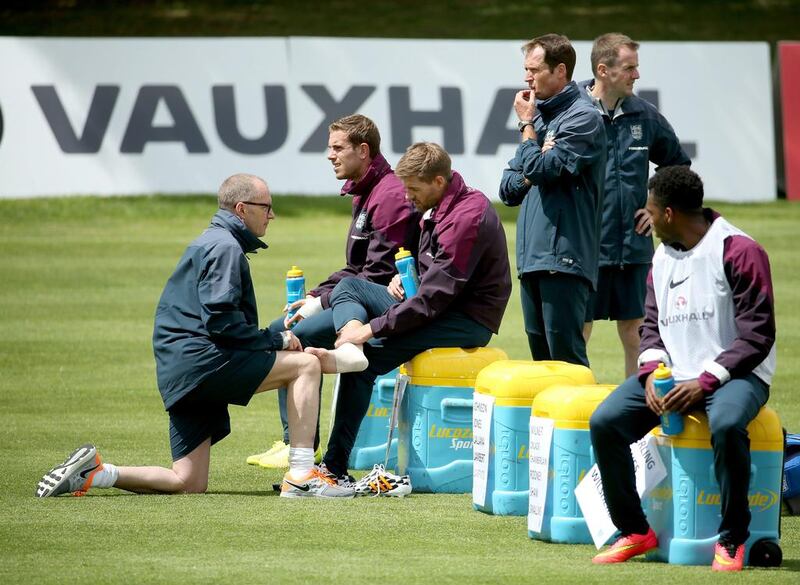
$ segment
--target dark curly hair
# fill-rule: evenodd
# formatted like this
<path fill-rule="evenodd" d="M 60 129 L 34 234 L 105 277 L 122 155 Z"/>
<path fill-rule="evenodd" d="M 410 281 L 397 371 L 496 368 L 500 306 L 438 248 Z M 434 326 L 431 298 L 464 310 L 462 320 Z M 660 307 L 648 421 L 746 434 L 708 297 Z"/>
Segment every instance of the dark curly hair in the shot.
<path fill-rule="evenodd" d="M 702 180 L 696 173 L 686 166 L 670 166 L 660 168 L 653 177 L 649 179 L 648 188 L 655 202 L 662 210 L 668 207 L 685 212 L 695 212 L 702 209 L 704 192 Z"/>

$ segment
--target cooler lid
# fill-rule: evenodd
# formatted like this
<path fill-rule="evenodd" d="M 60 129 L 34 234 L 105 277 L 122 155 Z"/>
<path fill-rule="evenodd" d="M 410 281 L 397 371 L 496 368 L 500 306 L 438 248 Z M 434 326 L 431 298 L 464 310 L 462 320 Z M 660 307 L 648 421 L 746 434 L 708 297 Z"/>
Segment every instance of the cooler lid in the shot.
<path fill-rule="evenodd" d="M 773 409 L 765 406 L 761 408 L 755 419 L 751 421 L 747 428 L 750 440 L 750 451 L 783 451 L 783 432 L 779 417 Z M 711 449 L 710 440 L 710 433 L 706 413 L 701 411 L 693 411 L 688 415 L 684 416 L 684 430 L 679 434 L 671 437 L 672 446 L 680 448 Z M 654 429 L 654 434 L 660 435 L 660 425 Z"/>
<path fill-rule="evenodd" d="M 531 408 L 533 416 L 554 419 L 556 428 L 589 429 L 589 419 L 598 406 L 617 386 L 597 384 L 575 385 L 553 385 L 535 397 Z"/>
<path fill-rule="evenodd" d="M 437 348 L 424 351 L 405 364 L 401 371 L 410 377 L 410 384 L 433 386 L 453 386 L 472 387 L 479 372 L 494 361 L 507 359 L 507 354 L 498 348 L 484 347 L 467 349 L 457 348 Z"/>
<path fill-rule="evenodd" d="M 590 369 L 584 366 L 557 361 L 502 360 L 490 364 L 480 372 L 475 383 L 475 390 L 480 393 L 495 396 L 495 404 L 501 406 L 519 406 L 529 408 L 533 399 L 542 391 L 556 384 L 569 385 L 593 384 L 595 380 Z"/>

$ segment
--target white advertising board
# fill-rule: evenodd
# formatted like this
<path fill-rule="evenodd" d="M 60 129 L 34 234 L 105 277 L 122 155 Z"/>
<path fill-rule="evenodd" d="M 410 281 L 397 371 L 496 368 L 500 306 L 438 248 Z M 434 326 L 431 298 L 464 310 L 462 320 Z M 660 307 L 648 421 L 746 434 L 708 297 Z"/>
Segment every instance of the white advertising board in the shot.
<path fill-rule="evenodd" d="M 0 38 L 0 198 L 50 195 L 214 192 L 223 178 L 240 171 L 263 175 L 276 193 L 333 194 L 340 188 L 325 157 L 328 122 L 342 115 L 360 111 L 374 119 L 382 131 L 382 152 L 393 165 L 412 141 L 432 140 L 445 145 L 466 181 L 496 200 L 500 176 L 519 139 L 512 107 L 513 92 L 523 88 L 521 41 L 485 41 L 302 38 L 115 39 Z M 707 198 L 732 201 L 772 200 L 776 195 L 774 138 L 769 50 L 767 43 L 652 43 L 641 46 L 639 93 L 656 102 L 692 155 L 694 167 L 704 179 Z M 574 79 L 588 79 L 590 42 L 575 42 L 578 59 Z"/>

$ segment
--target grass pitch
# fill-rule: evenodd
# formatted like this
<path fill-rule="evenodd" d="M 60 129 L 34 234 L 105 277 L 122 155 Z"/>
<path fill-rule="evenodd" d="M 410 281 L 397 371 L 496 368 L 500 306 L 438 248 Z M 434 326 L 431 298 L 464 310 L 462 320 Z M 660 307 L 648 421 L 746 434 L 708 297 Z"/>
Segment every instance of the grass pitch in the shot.
<path fill-rule="evenodd" d="M 213 449 L 209 494 L 198 496 L 136 496 L 116 490 L 95 490 L 83 498 L 34 499 L 34 488 L 39 476 L 82 442 L 94 441 L 107 461 L 126 465 L 170 463 L 166 417 L 157 391 L 150 340 L 154 310 L 163 285 L 188 242 L 205 228 L 216 207 L 213 197 L 144 197 L 140 198 L 0 201 L 0 533 L 0 583 L 277 583 L 399 581 L 406 583 L 554 583 L 663 582 L 700 583 L 720 579 L 757 583 L 796 583 L 800 564 L 800 518 L 783 517 L 783 568 L 776 570 L 748 570 L 737 576 L 714 576 L 707 567 L 678 567 L 635 561 L 616 567 L 594 567 L 589 562 L 594 550 L 591 546 L 545 544 L 527 539 L 525 518 L 491 517 L 472 511 L 470 495 L 414 495 L 402 500 L 362 498 L 344 502 L 279 500 L 269 487 L 282 475 L 245 465 L 245 456 L 263 449 L 280 434 L 275 394 L 258 395 L 247 409 L 231 407 L 233 434 Z M 283 274 L 292 263 L 304 268 L 310 286 L 341 265 L 350 203 L 340 198 L 313 199 L 276 196 L 277 216 L 266 236 L 270 249 L 250 259 L 264 325 L 278 313 L 283 299 Z M 779 202 L 770 205 L 718 206 L 728 219 L 758 239 L 770 253 L 776 290 L 779 335 L 778 366 L 770 401 L 789 430 L 800 431 L 800 406 L 796 397 L 800 287 L 795 249 L 800 206 Z M 599 382 L 614 383 L 622 379 L 622 356 L 613 323 L 597 323 L 589 354 Z M 528 358 L 518 297 L 515 290 L 500 333 L 492 342 L 514 358 Z M 501 208 L 513 252 L 515 211 Z M 323 407 L 323 429 L 328 429 L 329 384 Z"/>

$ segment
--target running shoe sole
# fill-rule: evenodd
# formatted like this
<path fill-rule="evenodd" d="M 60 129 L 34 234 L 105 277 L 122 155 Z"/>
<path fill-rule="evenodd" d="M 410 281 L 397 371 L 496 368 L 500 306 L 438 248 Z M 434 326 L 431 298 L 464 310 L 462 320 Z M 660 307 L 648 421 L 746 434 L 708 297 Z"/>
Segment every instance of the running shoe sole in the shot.
<path fill-rule="evenodd" d="M 35 495 L 38 499 L 69 492 L 61 489 L 64 483 L 69 481 L 73 476 L 89 463 L 94 461 L 97 465 L 89 470 L 84 470 L 83 473 L 90 472 L 84 478 L 90 486 L 95 473 L 102 467 L 96 448 L 91 444 L 85 444 L 78 448 L 69 455 L 64 462 L 48 471 L 38 483 Z M 74 494 L 82 496 L 85 491 L 77 490 Z"/>

